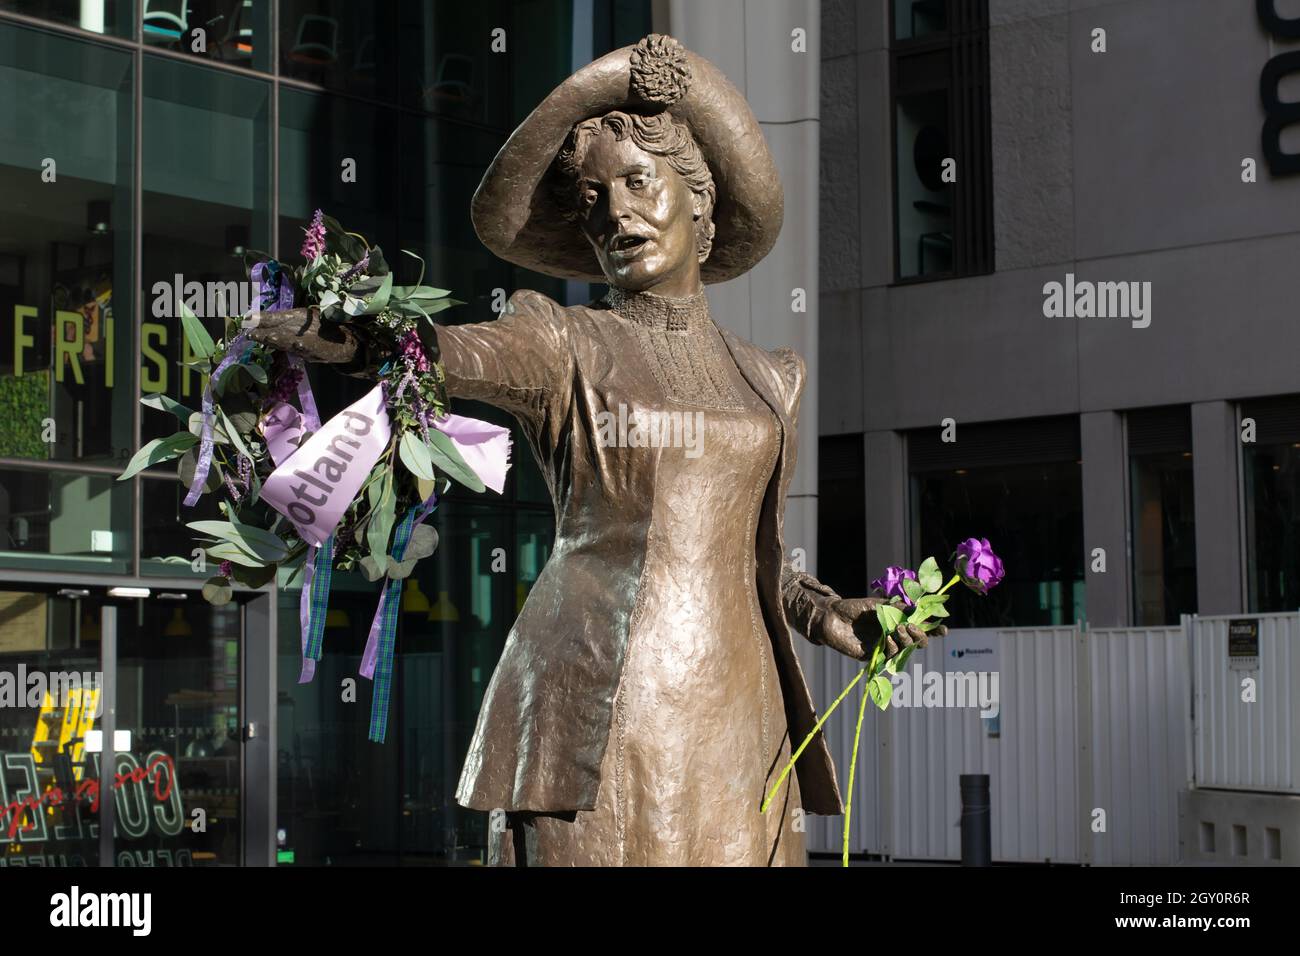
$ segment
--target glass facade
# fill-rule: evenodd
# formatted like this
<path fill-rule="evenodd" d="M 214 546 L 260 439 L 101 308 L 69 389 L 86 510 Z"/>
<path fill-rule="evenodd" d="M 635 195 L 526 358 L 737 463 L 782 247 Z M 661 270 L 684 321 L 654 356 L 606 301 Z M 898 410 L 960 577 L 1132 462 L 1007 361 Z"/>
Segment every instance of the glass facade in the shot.
<path fill-rule="evenodd" d="M 1187 405 L 1134 411 L 1127 414 L 1131 514 L 1133 623 L 1138 626 L 1177 625 L 1182 614 L 1196 613 L 1197 601 L 1195 521 L 1192 438 L 1190 416 Z"/>
<path fill-rule="evenodd" d="M 960 441 L 947 440 L 939 429 L 908 432 L 911 568 L 933 555 L 946 570 L 958 544 L 969 537 L 988 538 L 1007 567 L 1005 580 L 983 597 L 958 587 L 949 603 L 953 618 L 974 627 L 1067 625 L 1086 617 L 1085 606 L 1082 488 L 1077 418 L 1051 418 L 961 426 Z"/>
<path fill-rule="evenodd" d="M 253 715 L 275 722 L 276 751 L 270 762 L 278 796 L 267 838 L 281 864 L 476 863 L 484 859 L 486 817 L 457 807 L 453 795 L 477 710 L 510 626 L 549 553 L 553 524 L 550 496 L 520 435 L 504 495 L 448 495 L 431 518 L 442 543 L 404 586 L 389 737 L 383 746 L 367 741 L 370 684 L 356 675 L 378 592 L 358 575 L 335 574 L 322 663 L 314 683 L 299 684 L 298 590 L 238 591 L 234 605 L 213 609 L 196 592 L 205 577 L 184 522 L 216 516 L 212 501 L 188 509 L 172 462 L 120 483 L 115 478 L 141 444 L 174 431 L 177 423 L 137 399 L 159 393 L 196 408 L 204 382 L 192 369 L 173 303 L 200 282 L 205 324 L 219 335 L 222 315 L 240 313 L 247 256 L 260 250 L 293 258 L 313 209 L 322 208 L 385 249 L 400 271 L 403 247 L 425 259 L 427 277 L 467 303 L 438 317 L 451 323 L 490 320 L 496 291 L 532 287 L 563 301 L 587 289 L 515 269 L 489 255 L 472 232 L 467 203 L 483 172 L 518 121 L 577 66 L 651 32 L 649 0 L 350 3 L 343 0 L 0 0 L 0 318 L 0 588 L 7 615 L 0 631 L 0 670 L 103 672 L 117 712 L 111 742 L 94 739 L 103 722 L 82 720 L 85 700 L 5 710 L 0 775 L 5 803 L 72 791 L 101 775 L 104 747 L 131 785 L 114 794 L 115 822 L 110 838 L 78 799 L 0 830 L 0 859 L 74 865 L 227 865 L 261 859 L 249 846 L 270 785 L 248 769 Z M 365 391 L 367 383 L 311 369 L 320 412 L 331 415 Z M 255 660 L 276 661 L 278 694 L 260 701 Z M 117 616 L 117 638 L 101 646 L 99 616 L 106 606 Z M 456 411 L 513 426 L 496 410 L 463 402 Z M 149 588 L 148 598 L 109 597 L 115 584 Z M 273 598 L 273 613 L 249 610 Z"/>

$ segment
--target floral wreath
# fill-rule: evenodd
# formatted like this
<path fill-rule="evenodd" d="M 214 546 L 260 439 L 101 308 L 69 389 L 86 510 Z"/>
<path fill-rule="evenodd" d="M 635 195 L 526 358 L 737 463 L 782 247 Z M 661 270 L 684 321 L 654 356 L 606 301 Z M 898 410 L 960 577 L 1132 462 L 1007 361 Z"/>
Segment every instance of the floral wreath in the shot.
<path fill-rule="evenodd" d="M 196 520 L 186 525 L 201 535 L 206 556 L 219 562 L 218 573 L 204 582 L 203 596 L 216 606 L 233 599 L 233 583 L 260 589 L 283 568 L 303 573 L 300 615 L 303 660 L 299 683 L 311 682 L 321 653 L 332 570 L 360 570 L 370 582 L 385 579 L 359 672 L 374 681 L 369 739 L 380 742 L 385 738 L 401 581 L 438 546 L 438 533 L 424 522 L 453 480 L 475 491 L 502 490 L 509 463 L 509 429 L 447 413 L 444 369 L 425 354 L 417 328 L 434 313 L 461 303 L 444 290 L 421 285 L 424 261 L 412 251 L 401 250 L 421 262 L 420 278 L 412 286 L 398 286 L 381 250 L 317 210 L 304 235 L 301 266 L 288 267 L 269 257 L 256 263 L 249 274 L 255 289 L 254 312 L 284 311 L 297 305 L 315 307 L 323 322 L 344 326 L 390 358 L 379 368 L 375 388 L 326 423 L 321 422 L 302 357 L 253 340 L 241 319 L 226 319 L 225 335 L 215 342 L 192 311 L 178 302 L 184 333 L 196 359 L 188 364 L 207 376 L 200 410 L 195 411 L 162 394 L 143 398 L 145 405 L 178 417 L 185 429 L 143 445 L 118 479 L 128 479 L 144 468 L 176 458 L 190 507 L 204 494 L 217 494 L 224 520 Z"/>

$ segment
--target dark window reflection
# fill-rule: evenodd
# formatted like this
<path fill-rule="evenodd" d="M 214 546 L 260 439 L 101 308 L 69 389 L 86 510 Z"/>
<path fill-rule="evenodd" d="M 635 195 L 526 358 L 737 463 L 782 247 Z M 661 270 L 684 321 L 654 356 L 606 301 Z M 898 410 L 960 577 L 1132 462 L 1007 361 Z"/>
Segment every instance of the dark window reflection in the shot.
<path fill-rule="evenodd" d="M 129 483 L 115 481 L 113 476 L 0 468 L 0 564 L 25 567 L 124 573 L 127 569 L 133 547 L 130 524 L 132 489 Z"/>
<path fill-rule="evenodd" d="M 1072 461 L 1042 464 L 961 468 L 912 475 L 913 526 L 913 561 L 935 556 L 944 572 L 952 573 L 951 556 L 960 542 L 970 537 L 988 538 L 1006 566 L 1006 579 L 984 597 L 957 586 L 948 606 L 956 626 L 992 627 L 1072 624 L 1084 614 L 1084 593 L 1081 482 L 1079 465 Z"/>
<path fill-rule="evenodd" d="M 1196 612 L 1196 563 L 1192 457 L 1190 450 L 1131 456 L 1132 523 L 1135 624 L 1141 626 L 1178 624 L 1181 614 Z"/>
<path fill-rule="evenodd" d="M 203 58 L 269 72 L 271 64 L 269 36 L 271 0 L 141 0 L 141 38 L 146 45 Z"/>
<path fill-rule="evenodd" d="M 46 20 L 63 25 L 76 27 L 89 32 L 128 38 L 134 36 L 132 18 L 133 0 L 0 0 L 0 9 Z M 143 3 L 153 0 L 138 0 Z"/>
<path fill-rule="evenodd" d="M 109 463 L 126 460 L 132 449 L 132 311 L 130 294 L 132 109 L 129 54 L 0 24 L 0 84 L 11 121 L 0 125 L 0 315 L 11 331 L 0 337 L 0 457 Z"/>
<path fill-rule="evenodd" d="M 144 394 L 164 393 L 194 411 L 200 407 L 204 380 L 197 370 L 178 364 L 194 357 L 183 337 L 175 302 L 178 293 L 203 320 L 214 339 L 224 335 L 224 317 L 241 315 L 252 296 L 246 280 L 245 255 L 270 246 L 270 199 L 269 84 L 174 61 L 145 58 L 143 180 L 143 286 L 145 305 L 141 336 L 141 389 Z M 174 433 L 183 427 L 176 417 L 150 408 L 142 411 L 142 442 Z"/>
<path fill-rule="evenodd" d="M 1293 611 L 1300 603 L 1300 442 L 1281 442 L 1259 446 L 1244 445 L 1246 491 L 1247 553 L 1250 590 L 1250 610 L 1254 612 Z"/>

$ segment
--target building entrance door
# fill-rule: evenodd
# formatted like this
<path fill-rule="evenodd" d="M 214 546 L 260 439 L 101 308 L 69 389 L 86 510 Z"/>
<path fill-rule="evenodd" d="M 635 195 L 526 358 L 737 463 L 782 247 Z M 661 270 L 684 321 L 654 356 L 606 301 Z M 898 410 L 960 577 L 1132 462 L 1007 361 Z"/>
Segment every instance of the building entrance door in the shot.
<path fill-rule="evenodd" d="M 249 604 L 269 604 L 269 595 L 252 594 L 253 601 L 212 608 L 197 590 L 145 588 L 138 597 L 103 584 L 70 586 L 0 581 L 0 866 L 222 866 L 264 861 L 265 827 L 248 825 L 247 808 L 267 805 L 268 774 L 248 761 L 249 741 L 264 744 L 249 716 L 267 709 L 246 701 L 244 675 Z M 250 836 L 259 842 L 250 855 L 246 847 Z M 260 679 L 252 681 L 261 693 L 268 689 Z"/>

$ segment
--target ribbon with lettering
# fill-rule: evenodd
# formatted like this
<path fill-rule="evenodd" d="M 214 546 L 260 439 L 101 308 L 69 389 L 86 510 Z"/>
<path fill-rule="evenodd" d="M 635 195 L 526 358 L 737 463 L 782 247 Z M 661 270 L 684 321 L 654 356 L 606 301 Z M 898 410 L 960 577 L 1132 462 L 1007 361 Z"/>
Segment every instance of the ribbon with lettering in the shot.
<path fill-rule="evenodd" d="M 320 546 L 332 533 L 392 437 L 382 385 L 378 386 L 322 426 L 269 476 L 262 486 L 261 498 L 292 522 L 303 541 Z"/>

